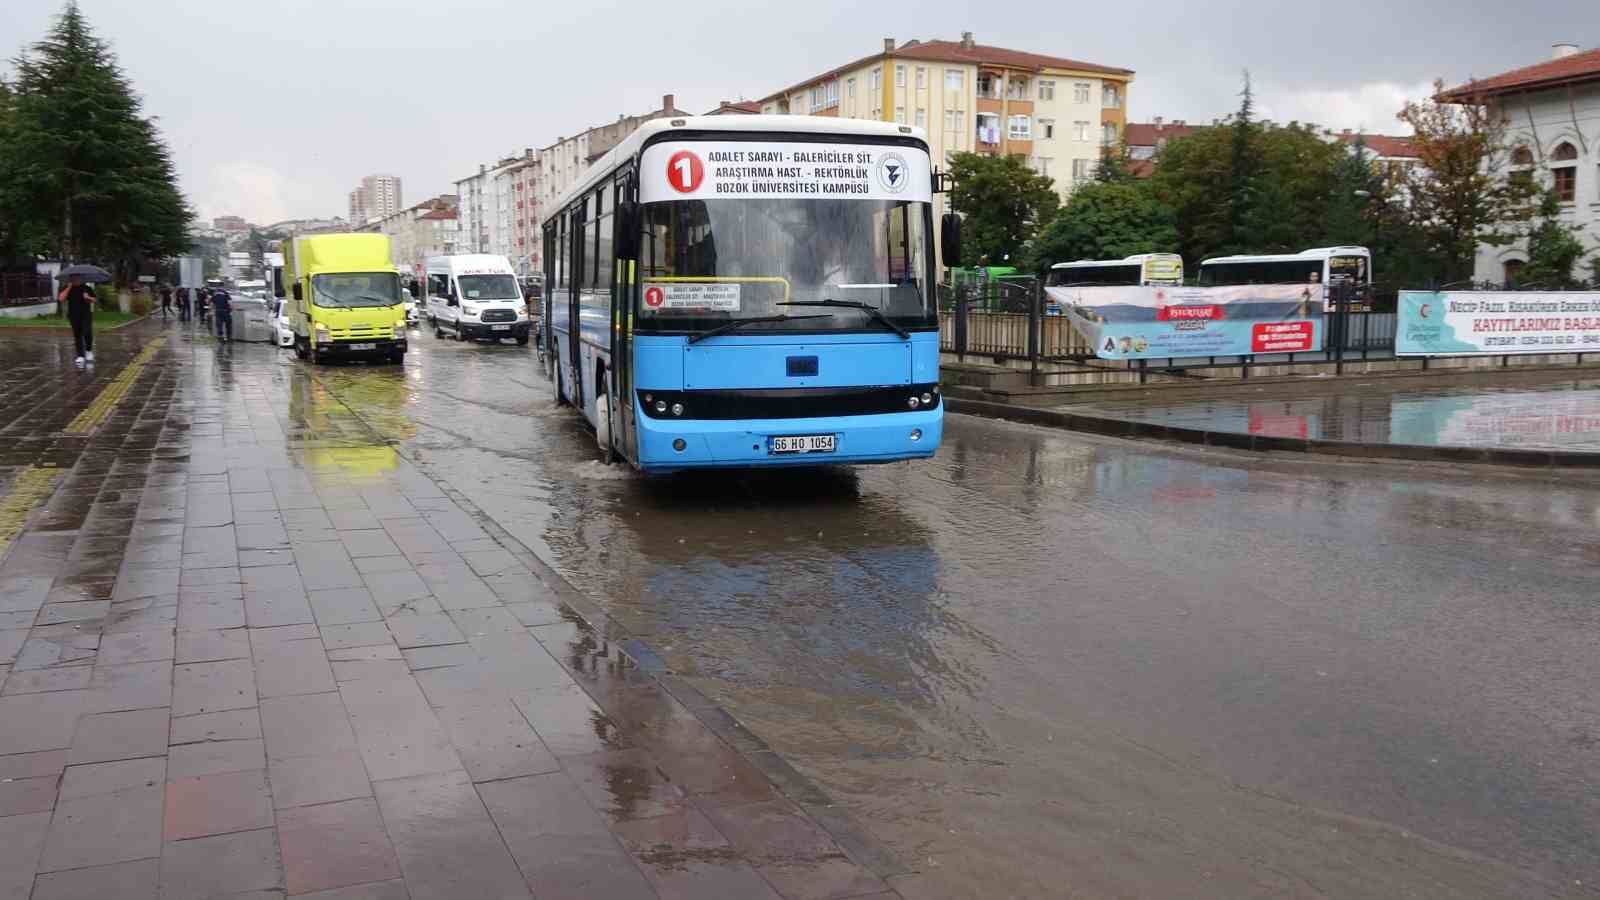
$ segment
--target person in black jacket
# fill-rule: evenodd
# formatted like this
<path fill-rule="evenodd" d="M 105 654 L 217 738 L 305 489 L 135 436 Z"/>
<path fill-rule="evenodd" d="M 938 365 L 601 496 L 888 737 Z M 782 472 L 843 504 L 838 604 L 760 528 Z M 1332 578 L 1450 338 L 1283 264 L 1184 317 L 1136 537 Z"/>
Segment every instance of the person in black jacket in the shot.
<path fill-rule="evenodd" d="M 66 304 L 67 317 L 72 329 L 76 354 L 75 365 L 82 366 L 93 363 L 93 315 L 95 296 L 93 288 L 78 275 L 69 275 L 69 284 L 60 291 L 58 299 Z"/>
<path fill-rule="evenodd" d="M 216 327 L 216 332 L 219 340 L 225 343 L 232 341 L 231 297 L 225 288 L 218 288 L 212 291 L 210 299 L 213 311 Z"/>

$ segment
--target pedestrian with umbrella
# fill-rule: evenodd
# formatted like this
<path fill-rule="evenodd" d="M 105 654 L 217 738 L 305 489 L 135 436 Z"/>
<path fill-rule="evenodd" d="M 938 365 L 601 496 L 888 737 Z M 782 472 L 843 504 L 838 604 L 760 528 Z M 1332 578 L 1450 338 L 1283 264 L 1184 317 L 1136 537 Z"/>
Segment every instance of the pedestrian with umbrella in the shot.
<path fill-rule="evenodd" d="M 67 266 L 62 273 L 68 280 L 68 284 L 58 293 L 58 301 L 65 303 L 68 320 L 72 328 L 76 355 L 75 364 L 80 367 L 93 364 L 93 315 L 96 296 L 91 284 L 109 282 L 112 278 L 107 271 L 97 266 L 82 264 Z"/>

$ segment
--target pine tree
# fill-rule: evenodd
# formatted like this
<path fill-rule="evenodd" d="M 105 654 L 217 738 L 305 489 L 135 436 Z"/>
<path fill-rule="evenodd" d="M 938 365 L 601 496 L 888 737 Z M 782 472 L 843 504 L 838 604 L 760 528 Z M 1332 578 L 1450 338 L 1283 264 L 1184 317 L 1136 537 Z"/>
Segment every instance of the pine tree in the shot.
<path fill-rule="evenodd" d="M 1249 70 L 1244 70 L 1240 106 L 1231 123 L 1227 214 L 1226 221 L 1226 245 L 1236 252 L 1247 251 L 1247 246 L 1255 242 L 1244 239 L 1243 232 L 1246 220 L 1255 204 L 1254 191 L 1254 180 L 1259 168 L 1259 155 L 1255 145 L 1260 129 L 1254 118 L 1253 90 Z"/>
<path fill-rule="evenodd" d="M 69 2 L 49 34 L 14 62 L 17 73 L 6 173 L 0 173 L 20 218 L 32 222 L 33 252 L 57 252 L 65 259 L 99 259 L 130 271 L 142 256 L 168 256 L 188 249 L 187 227 L 192 216 L 179 191 L 170 154 L 152 122 L 141 115 L 141 105 L 108 45 L 93 34 L 75 2 Z"/>

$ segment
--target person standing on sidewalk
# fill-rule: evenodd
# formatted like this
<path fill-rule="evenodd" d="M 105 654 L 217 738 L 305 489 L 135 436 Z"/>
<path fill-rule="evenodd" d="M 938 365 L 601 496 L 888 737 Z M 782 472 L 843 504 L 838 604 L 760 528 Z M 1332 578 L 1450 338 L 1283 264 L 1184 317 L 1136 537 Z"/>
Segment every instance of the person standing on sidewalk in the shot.
<path fill-rule="evenodd" d="M 93 363 L 93 316 L 95 296 L 92 286 L 84 282 L 81 275 L 70 275 L 68 285 L 59 292 L 58 299 L 66 304 L 67 317 L 72 329 L 76 356 L 75 364 L 80 367 Z"/>
<path fill-rule="evenodd" d="M 178 286 L 174 291 L 178 312 L 180 322 L 187 322 L 190 317 L 190 305 L 189 288 L 182 286 Z"/>
<path fill-rule="evenodd" d="M 164 283 L 160 286 L 161 309 L 163 321 L 167 321 L 169 317 L 173 301 L 173 289 L 170 284 Z"/>
<path fill-rule="evenodd" d="M 219 340 L 225 343 L 232 342 L 231 297 L 224 288 L 218 288 L 211 292 L 211 302 L 214 314 L 217 335 Z"/>

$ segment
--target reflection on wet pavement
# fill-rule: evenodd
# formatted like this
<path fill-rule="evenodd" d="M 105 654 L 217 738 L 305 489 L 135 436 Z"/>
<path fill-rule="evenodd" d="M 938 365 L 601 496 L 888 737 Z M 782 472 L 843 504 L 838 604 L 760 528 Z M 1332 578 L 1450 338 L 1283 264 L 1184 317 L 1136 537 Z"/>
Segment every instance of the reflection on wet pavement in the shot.
<path fill-rule="evenodd" d="M 1590 690 L 1600 672 L 1593 572 L 1600 557 L 1600 492 L 1593 483 L 1254 461 L 953 417 L 937 460 L 872 468 L 646 479 L 597 463 L 591 435 L 552 401 L 527 349 L 422 341 L 401 369 L 257 365 L 248 378 L 290 379 L 285 434 L 310 452 L 340 448 L 357 421 L 481 508 L 894 846 L 918 874 L 891 880 L 910 896 L 1259 896 L 1317 892 L 1340 896 L 1501 896 L 1582 892 L 1600 861 L 1600 759 L 1590 752 L 1600 732 Z M 599 777 L 620 803 L 671 804 L 613 748 L 619 754 Z M 591 639 L 557 624 L 549 634 L 571 647 Z M 384 465 L 377 456 L 342 460 L 357 469 Z M 604 742 L 603 732 L 576 730 L 570 739 Z"/>
<path fill-rule="evenodd" d="M 1568 377 L 1545 384 L 1505 386 L 1481 385 L 1399 389 L 1390 384 L 1325 385 L 1305 395 L 1256 399 L 1210 398 L 1175 402 L 1143 401 L 1074 404 L 1061 409 L 1093 415 L 1203 430 L 1279 437 L 1434 446 L 1452 446 L 1564 451 L 1600 451 L 1600 379 Z"/>

